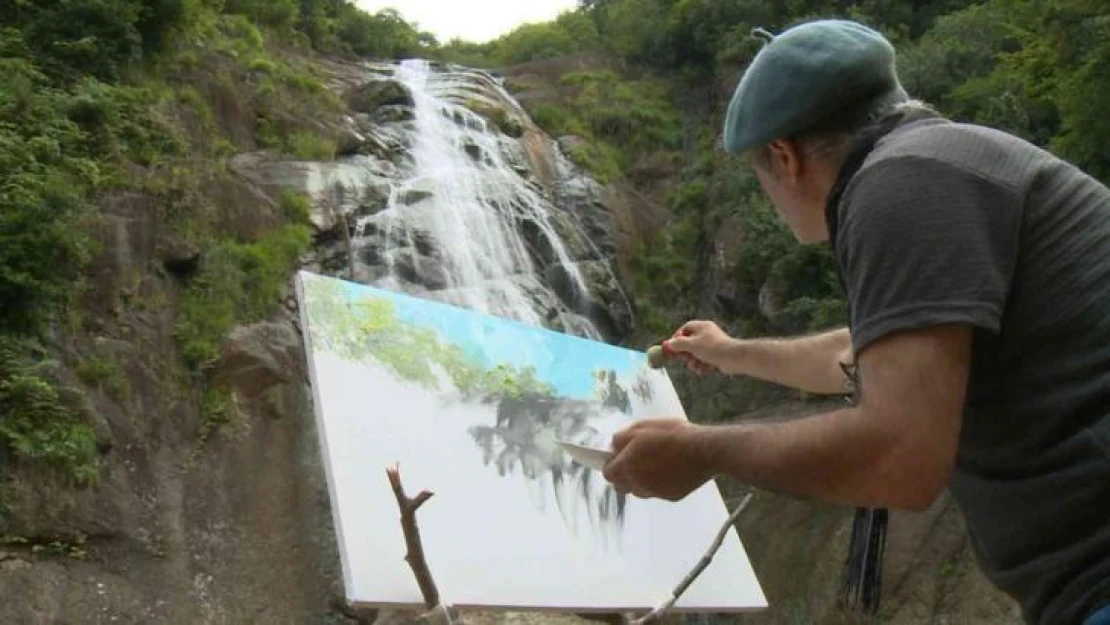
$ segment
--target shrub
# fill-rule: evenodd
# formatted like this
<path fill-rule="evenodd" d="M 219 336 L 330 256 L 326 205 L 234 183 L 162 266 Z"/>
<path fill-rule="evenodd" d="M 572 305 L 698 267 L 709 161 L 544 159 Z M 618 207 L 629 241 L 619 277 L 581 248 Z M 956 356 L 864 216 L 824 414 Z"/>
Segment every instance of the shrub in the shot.
<path fill-rule="evenodd" d="M 40 461 L 61 470 L 79 482 L 88 483 L 95 481 L 97 473 L 97 453 L 94 436 L 90 428 L 73 414 L 63 402 L 51 372 L 53 363 L 46 358 L 47 354 L 37 342 L 0 334 L 0 439 L 20 458 L 31 461 Z"/>
<path fill-rule="evenodd" d="M 241 243 L 225 240 L 213 244 L 203 256 L 198 274 L 192 278 L 185 295 L 176 333 L 186 363 L 194 370 L 202 371 L 212 367 L 219 355 L 219 347 L 223 338 L 235 324 L 255 321 L 264 317 L 278 302 L 287 278 L 295 267 L 298 257 L 308 246 L 311 231 L 305 225 L 295 224 L 276 229 L 255 243 Z"/>

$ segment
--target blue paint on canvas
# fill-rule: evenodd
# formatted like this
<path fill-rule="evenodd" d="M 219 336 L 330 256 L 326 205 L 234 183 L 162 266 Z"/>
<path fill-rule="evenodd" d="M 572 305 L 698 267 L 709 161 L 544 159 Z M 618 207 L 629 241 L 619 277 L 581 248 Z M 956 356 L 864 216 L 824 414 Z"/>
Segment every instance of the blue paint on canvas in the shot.
<path fill-rule="evenodd" d="M 521 323 L 517 321 L 484 314 L 443 303 L 345 281 L 340 281 L 347 295 L 355 300 L 370 297 L 386 299 L 394 304 L 398 317 L 406 324 L 430 329 L 485 365 L 506 364 L 517 367 L 534 366 L 538 378 L 552 385 L 558 395 L 570 398 L 589 398 L 595 388 L 594 369 L 612 370 L 618 377 L 632 376 L 645 365 L 646 359 L 643 353 Z"/>

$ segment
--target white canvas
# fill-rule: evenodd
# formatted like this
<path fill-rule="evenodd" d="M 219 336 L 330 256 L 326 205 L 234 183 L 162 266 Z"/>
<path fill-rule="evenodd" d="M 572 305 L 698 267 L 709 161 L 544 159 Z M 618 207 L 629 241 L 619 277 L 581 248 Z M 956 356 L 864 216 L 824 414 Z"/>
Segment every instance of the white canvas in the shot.
<path fill-rule="evenodd" d="M 407 562 L 397 506 L 384 470 L 397 462 L 410 497 L 425 488 L 435 494 L 416 514 L 428 563 L 445 603 L 461 608 L 590 611 L 645 610 L 655 606 L 698 561 L 729 514 L 716 486 L 711 482 L 678 503 L 629 497 L 622 502 L 599 473 L 575 462 L 554 442 L 557 438 L 592 446 L 606 446 L 613 431 L 639 417 L 685 415 L 667 372 L 648 368 L 644 354 L 430 301 L 302 272 L 297 283 L 313 392 L 347 596 L 352 604 L 370 606 L 421 605 L 420 592 Z M 715 559 L 677 603 L 676 610 L 728 612 L 764 608 L 767 602 L 735 531 L 731 531 Z"/>

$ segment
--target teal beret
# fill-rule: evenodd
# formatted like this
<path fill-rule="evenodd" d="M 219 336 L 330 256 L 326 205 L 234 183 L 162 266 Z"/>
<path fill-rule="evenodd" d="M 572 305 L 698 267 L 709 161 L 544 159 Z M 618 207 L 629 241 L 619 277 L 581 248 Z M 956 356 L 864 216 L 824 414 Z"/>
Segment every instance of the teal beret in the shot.
<path fill-rule="evenodd" d="M 896 76 L 894 47 L 879 33 L 858 23 L 842 20 L 818 20 L 795 26 L 774 37 L 760 50 L 743 75 L 727 109 L 723 138 L 726 152 L 736 154 L 779 138 L 792 137 L 801 132 L 827 126 L 835 119 L 849 119 L 883 101 L 895 102 L 909 99 Z"/>

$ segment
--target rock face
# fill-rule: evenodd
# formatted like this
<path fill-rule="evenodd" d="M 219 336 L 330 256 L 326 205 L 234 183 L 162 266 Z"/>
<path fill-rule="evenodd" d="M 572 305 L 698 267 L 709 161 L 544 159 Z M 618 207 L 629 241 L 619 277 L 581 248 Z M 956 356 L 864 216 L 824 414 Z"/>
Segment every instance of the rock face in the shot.
<path fill-rule="evenodd" d="M 176 376 L 180 361 L 173 338 L 176 309 L 177 277 L 157 271 L 159 257 L 170 238 L 143 195 L 125 194 L 104 201 L 105 223 L 98 234 L 103 250 L 92 266 L 95 284 L 88 307 L 93 336 L 71 347 L 79 354 L 97 354 L 118 366 L 123 385 L 114 392 L 87 385 L 63 370 L 64 382 L 87 393 L 85 412 L 97 433 L 102 466 L 97 486 L 83 489 L 28 467 L 7 464 L 0 535 L 21 538 L 0 547 L 0 619 L 0 623 L 141 623 L 352 622 L 333 606 L 342 593 L 325 486 L 297 329 L 288 316 L 279 313 L 272 322 L 237 329 L 226 341 L 220 375 L 236 406 L 230 421 L 217 430 L 204 420 L 204 396 Z M 253 206 L 255 211 L 268 211 L 265 203 Z"/>

